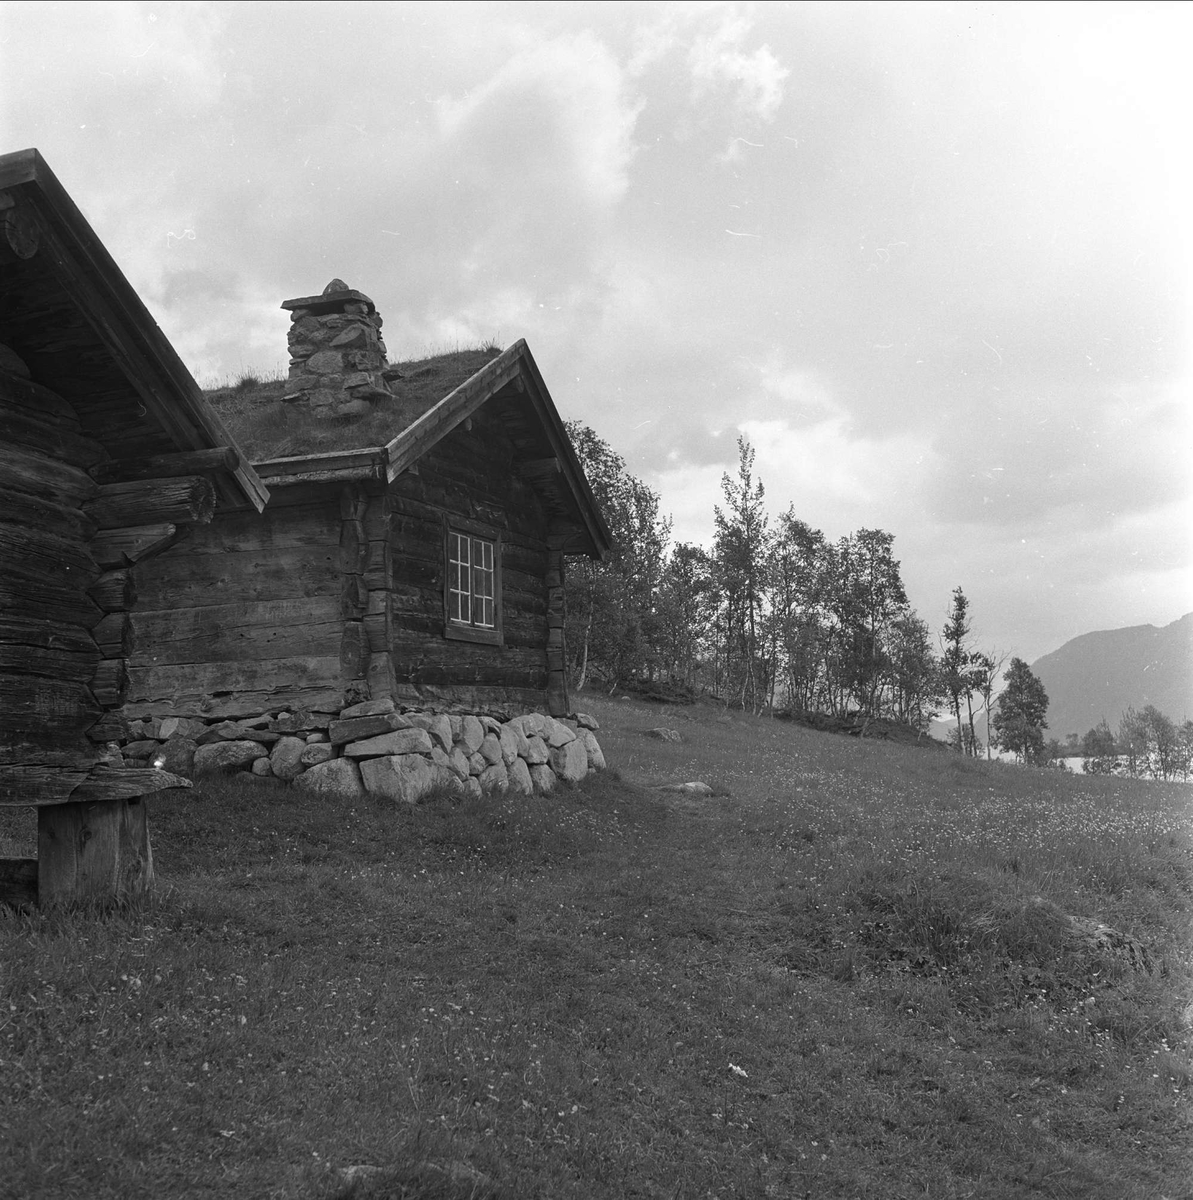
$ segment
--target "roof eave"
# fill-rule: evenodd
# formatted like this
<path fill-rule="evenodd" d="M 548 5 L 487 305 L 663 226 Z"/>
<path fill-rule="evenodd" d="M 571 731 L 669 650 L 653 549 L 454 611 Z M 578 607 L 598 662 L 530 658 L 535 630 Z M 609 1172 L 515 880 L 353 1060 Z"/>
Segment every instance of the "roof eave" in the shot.
<path fill-rule="evenodd" d="M 269 492 L 217 414 L 207 405 L 195 380 L 77 206 L 35 148 L 0 156 L 0 192 L 16 193 L 37 219 L 41 241 L 36 254 L 49 264 L 99 341 L 127 379 L 144 406 L 179 452 L 227 446 L 239 452 L 240 464 L 230 475 L 236 487 L 220 484 L 225 499 L 263 510 Z"/>

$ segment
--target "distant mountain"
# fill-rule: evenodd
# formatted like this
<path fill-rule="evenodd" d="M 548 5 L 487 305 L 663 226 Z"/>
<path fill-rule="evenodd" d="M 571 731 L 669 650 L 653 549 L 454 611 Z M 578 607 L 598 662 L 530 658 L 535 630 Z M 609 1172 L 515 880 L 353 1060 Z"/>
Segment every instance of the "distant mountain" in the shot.
<path fill-rule="evenodd" d="M 1131 705 L 1138 711 L 1150 703 L 1178 723 L 1193 717 L 1193 612 L 1161 628 L 1145 625 L 1090 633 L 1076 637 L 1032 664 L 1032 670 L 1041 680 L 1049 698 L 1047 737 L 1063 740 L 1070 732 L 1081 736 L 1105 717 L 1112 731 L 1116 730 L 1122 714 Z"/>

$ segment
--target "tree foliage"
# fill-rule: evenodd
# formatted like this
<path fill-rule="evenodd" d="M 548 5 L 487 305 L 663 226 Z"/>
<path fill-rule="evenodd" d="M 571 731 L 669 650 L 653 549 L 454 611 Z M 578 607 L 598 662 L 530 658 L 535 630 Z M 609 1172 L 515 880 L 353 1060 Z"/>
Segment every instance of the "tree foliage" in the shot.
<path fill-rule="evenodd" d="M 1049 700 L 1041 682 L 1022 659 L 1013 656 L 1005 676 L 1006 687 L 996 702 L 993 718 L 993 730 L 999 745 L 1012 752 L 1023 762 L 1042 762 L 1045 748 L 1043 730 L 1047 728 L 1046 715 Z"/>

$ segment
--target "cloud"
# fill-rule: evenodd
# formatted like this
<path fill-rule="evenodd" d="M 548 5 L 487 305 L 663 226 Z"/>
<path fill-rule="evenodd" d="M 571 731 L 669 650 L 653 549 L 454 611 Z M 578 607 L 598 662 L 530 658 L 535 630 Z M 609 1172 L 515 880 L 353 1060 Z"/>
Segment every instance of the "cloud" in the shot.
<path fill-rule="evenodd" d="M 606 46 L 588 32 L 532 42 L 506 62 L 497 73 L 461 97 L 444 97 L 438 104 L 440 132 L 446 146 L 478 184 L 504 179 L 514 173 L 529 185 L 540 186 L 562 179 L 569 187 L 569 200 L 598 208 L 615 204 L 623 197 L 628 185 L 628 170 L 634 151 L 632 135 L 640 107 L 629 99 L 620 67 Z"/>
<path fill-rule="evenodd" d="M 637 77 L 678 51 L 689 81 L 689 103 L 695 108 L 708 98 L 718 101 L 728 93 L 737 114 L 765 123 L 773 121 L 783 101 L 785 79 L 791 74 L 766 43 L 749 52 L 745 47 L 754 29 L 754 19 L 734 4 L 697 5 L 669 4 L 658 19 L 635 30 L 635 46 L 629 64 L 629 72 Z"/>

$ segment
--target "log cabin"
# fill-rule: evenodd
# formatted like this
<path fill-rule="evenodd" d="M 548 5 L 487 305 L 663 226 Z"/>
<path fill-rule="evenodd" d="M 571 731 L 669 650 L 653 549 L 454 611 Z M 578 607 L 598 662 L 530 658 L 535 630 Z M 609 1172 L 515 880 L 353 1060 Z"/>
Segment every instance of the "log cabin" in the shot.
<path fill-rule="evenodd" d="M 500 715 L 538 710 L 561 716 L 569 712 L 563 641 L 566 555 L 605 556 L 611 538 L 545 383 L 524 340 L 506 349 L 456 352 L 413 363 L 388 364 L 375 307 L 368 297 L 334 279 L 320 295 L 291 300 L 290 377 L 282 382 L 218 391 L 210 398 L 270 491 L 267 509 L 221 507 L 210 522 L 133 571 L 137 602 L 131 625 L 126 717 L 249 718 L 278 710 L 334 713 L 355 700 L 390 698 L 406 707 Z"/>
<path fill-rule="evenodd" d="M 38 860 L 7 860 L 0 869 L 0 898 L 95 899 L 138 889 L 149 881 L 152 871 L 143 795 L 188 782 L 159 771 L 125 767 L 107 746 L 126 696 L 134 571 L 225 506 L 259 515 L 269 494 L 134 291 L 39 154 L 32 150 L 0 156 L 0 805 L 34 805 L 38 811 Z"/>

